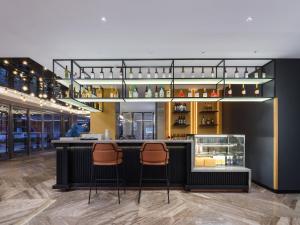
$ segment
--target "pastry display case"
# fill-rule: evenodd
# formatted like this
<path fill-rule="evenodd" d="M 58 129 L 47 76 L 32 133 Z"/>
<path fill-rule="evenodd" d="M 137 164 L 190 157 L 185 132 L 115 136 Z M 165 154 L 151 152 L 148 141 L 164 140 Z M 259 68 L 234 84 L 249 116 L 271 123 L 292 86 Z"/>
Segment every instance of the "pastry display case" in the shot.
<path fill-rule="evenodd" d="M 245 135 L 193 135 L 194 143 L 194 147 L 192 151 L 191 162 L 192 167 L 192 171 L 198 171 L 210 169 L 215 170 L 232 170 L 241 168 L 245 166 Z"/>

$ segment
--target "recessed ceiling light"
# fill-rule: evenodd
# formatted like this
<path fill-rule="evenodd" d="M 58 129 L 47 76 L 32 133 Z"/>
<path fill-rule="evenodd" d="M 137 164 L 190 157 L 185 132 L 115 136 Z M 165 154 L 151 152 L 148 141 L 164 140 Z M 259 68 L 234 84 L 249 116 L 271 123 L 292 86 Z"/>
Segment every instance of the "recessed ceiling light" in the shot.
<path fill-rule="evenodd" d="M 246 22 L 252 22 L 253 21 L 253 17 L 249 16 L 248 18 L 247 16 Z"/>
<path fill-rule="evenodd" d="M 101 21 L 104 22 L 108 21 L 107 20 L 106 17 L 101 17 Z"/>

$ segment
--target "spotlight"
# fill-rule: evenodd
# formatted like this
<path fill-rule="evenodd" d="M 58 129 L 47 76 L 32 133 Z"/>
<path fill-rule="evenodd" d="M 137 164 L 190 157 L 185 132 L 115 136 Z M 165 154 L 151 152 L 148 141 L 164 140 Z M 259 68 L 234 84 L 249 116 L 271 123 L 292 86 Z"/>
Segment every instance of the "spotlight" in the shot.
<path fill-rule="evenodd" d="M 17 75 L 18 73 L 15 69 L 13 72 L 14 75 Z"/>
<path fill-rule="evenodd" d="M 8 65 L 9 63 L 9 61 L 7 60 L 3 60 L 4 64 Z"/>
<path fill-rule="evenodd" d="M 22 64 L 24 65 L 28 65 L 28 62 L 25 60 L 23 60 Z"/>
<path fill-rule="evenodd" d="M 25 85 L 23 85 L 22 88 L 23 91 L 27 91 L 28 89 L 29 88 Z"/>
<path fill-rule="evenodd" d="M 31 70 L 30 73 L 33 74 L 36 72 L 33 70 Z"/>

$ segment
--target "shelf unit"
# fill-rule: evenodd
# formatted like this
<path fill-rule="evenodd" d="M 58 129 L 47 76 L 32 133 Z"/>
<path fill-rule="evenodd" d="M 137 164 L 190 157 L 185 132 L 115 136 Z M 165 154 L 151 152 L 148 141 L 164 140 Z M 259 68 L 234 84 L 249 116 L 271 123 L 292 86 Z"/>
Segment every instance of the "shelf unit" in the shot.
<path fill-rule="evenodd" d="M 237 58 L 220 59 L 216 58 L 168 58 L 164 59 L 53 59 L 53 72 L 57 74 L 62 79 L 56 79 L 58 83 L 70 89 L 70 98 L 75 101 L 68 100 L 63 95 L 59 100 L 78 107 L 78 101 L 89 108 L 88 103 L 103 102 L 209 102 L 265 102 L 275 97 L 275 64 L 273 60 L 263 58 L 259 59 Z M 139 90 L 144 90 L 145 85 L 153 87 L 156 86 L 171 90 L 171 96 L 168 98 L 128 98 L 128 88 L 131 86 L 139 87 Z M 96 96 L 89 98 L 82 98 L 81 91 L 88 86 L 106 88 L 116 88 L 119 92 L 119 98 L 100 98 Z M 258 96 L 227 96 L 226 89 L 230 85 L 259 85 L 260 93 Z M 178 97 L 176 91 L 183 88 L 217 90 L 221 91 L 219 97 L 182 97 Z M 111 70 L 109 79 L 103 72 L 100 79 L 99 74 L 96 70 L 104 69 L 102 68 Z M 70 75 L 70 79 L 64 79 L 63 73 L 66 65 Z M 79 96 L 75 97 L 73 91 L 74 87 L 79 93 Z M 237 70 L 241 71 L 238 77 L 232 71 Z M 146 75 L 146 69 L 152 69 L 151 73 Z M 186 72 L 180 72 L 182 68 L 186 68 Z M 134 68 L 134 74 L 128 74 L 131 73 Z M 136 73 L 142 70 L 142 73 Z M 258 78 L 255 74 L 259 74 Z M 159 68 L 159 73 L 156 72 Z"/>

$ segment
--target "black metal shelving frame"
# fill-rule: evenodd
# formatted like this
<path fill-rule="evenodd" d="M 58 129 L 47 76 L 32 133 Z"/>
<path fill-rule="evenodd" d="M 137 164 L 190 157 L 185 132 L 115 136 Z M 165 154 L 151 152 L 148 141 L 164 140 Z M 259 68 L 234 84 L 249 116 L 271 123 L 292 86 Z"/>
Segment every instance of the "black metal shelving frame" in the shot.
<path fill-rule="evenodd" d="M 87 80 L 100 82 L 99 84 L 89 84 L 92 85 L 100 85 L 102 81 L 114 82 L 119 81 L 118 84 L 110 84 L 120 86 L 120 98 L 96 98 L 93 100 L 99 100 L 99 102 L 131 102 L 136 100 L 141 101 L 163 101 L 167 102 L 196 101 L 243 101 L 261 99 L 266 101 L 275 97 L 276 81 L 275 59 L 267 58 L 127 58 L 119 59 L 53 59 L 53 72 L 56 73 L 57 66 L 61 69 L 65 69 L 65 65 L 70 65 L 69 69 L 70 78 L 66 80 L 63 78 L 56 81 L 61 82 L 65 81 L 69 84 L 70 92 L 70 99 L 85 104 L 84 100 L 88 101 L 93 98 L 81 98 L 81 89 L 85 86 L 79 83 Z M 170 81 L 162 85 L 169 85 L 171 92 L 171 98 L 147 98 L 143 97 L 136 99 L 132 98 L 128 98 L 127 93 L 128 86 L 131 81 L 151 81 Z M 209 97 L 205 98 L 191 97 L 187 97 L 183 98 L 175 97 L 175 92 L 177 85 L 196 85 L 200 86 L 207 85 L 215 85 L 215 90 L 223 90 L 222 96 L 215 98 Z M 255 85 L 257 80 L 260 91 L 260 95 L 255 97 L 251 96 L 242 96 L 232 97 L 226 96 L 226 88 L 229 84 L 236 85 L 242 85 L 242 80 L 253 81 L 250 85 Z M 167 72 L 171 72 L 171 77 L 167 78 L 128 78 L 127 69 L 139 69 L 143 68 L 166 68 Z M 175 70 L 179 68 L 201 68 L 214 70 L 215 77 L 208 78 L 206 77 L 176 77 Z M 101 68 L 112 70 L 114 68 L 122 71 L 121 76 L 117 78 L 96 78 L 87 72 L 88 69 L 94 70 Z M 255 68 L 249 75 L 249 78 L 241 77 L 238 78 L 226 77 L 226 68 Z M 269 71 L 268 75 L 265 79 L 261 78 L 252 78 L 255 72 L 259 72 L 261 76 L 262 71 Z M 75 98 L 74 93 L 74 84 L 79 88 L 79 98 Z M 74 79 L 74 73 L 76 67 L 79 72 L 79 79 Z M 141 84 L 137 83 L 136 86 L 141 85 L 146 85 L 147 83 Z M 156 85 L 155 82 L 148 85 Z M 83 79 L 83 74 L 87 77 Z M 209 83 L 200 83 L 204 81 Z M 217 74 L 221 69 L 221 73 Z"/>

